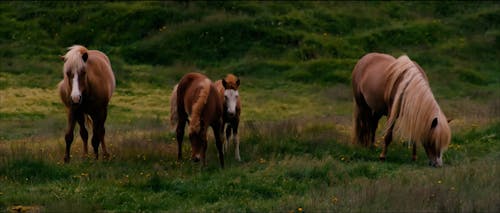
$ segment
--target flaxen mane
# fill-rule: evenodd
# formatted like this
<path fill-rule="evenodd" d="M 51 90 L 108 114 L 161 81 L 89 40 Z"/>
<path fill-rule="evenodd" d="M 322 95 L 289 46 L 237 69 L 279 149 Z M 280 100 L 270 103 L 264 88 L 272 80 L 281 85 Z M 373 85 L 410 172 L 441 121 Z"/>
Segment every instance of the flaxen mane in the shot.
<path fill-rule="evenodd" d="M 390 114 L 387 123 L 387 128 L 394 125 L 396 132 L 402 137 L 418 143 L 428 143 L 433 118 L 437 118 L 440 131 L 450 131 L 446 119 L 443 114 L 432 93 L 427 79 L 414 63 L 406 56 L 401 56 L 389 66 L 387 81 L 387 86 L 384 97 L 388 103 L 392 93 L 395 94 L 393 103 L 391 107 Z M 445 134 L 436 134 L 441 136 L 450 137 L 450 133 Z M 442 144 L 434 144 L 439 147 Z M 448 140 L 436 140 L 439 141 L 450 141 Z M 399 80 L 399 84 L 395 83 Z"/>
<path fill-rule="evenodd" d="M 88 52 L 87 48 L 84 47 L 80 45 L 74 45 L 68 48 L 69 51 L 63 56 L 65 61 L 64 66 L 63 72 L 65 72 L 65 70 L 81 70 L 85 67 L 85 63 L 82 59 L 82 57 L 83 53 Z"/>

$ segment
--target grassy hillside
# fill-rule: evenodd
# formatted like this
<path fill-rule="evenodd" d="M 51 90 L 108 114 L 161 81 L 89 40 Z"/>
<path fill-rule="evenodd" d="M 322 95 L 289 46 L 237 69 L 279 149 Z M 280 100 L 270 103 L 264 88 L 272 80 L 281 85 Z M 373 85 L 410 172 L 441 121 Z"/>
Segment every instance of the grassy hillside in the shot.
<path fill-rule="evenodd" d="M 27 208 L 45 211 L 159 211 L 313 211 L 339 211 L 343 212 L 376 211 L 500 211 L 499 189 L 500 131 L 500 3 L 491 2 L 167 2 L 1 2 L 0 11 L 0 209 Z M 445 167 L 440 169 L 427 168 L 425 151 L 419 146 L 417 162 L 412 162 L 407 143 L 397 140 L 390 146 L 387 163 L 378 162 L 379 146 L 369 150 L 349 144 L 352 108 L 350 74 L 357 60 L 368 52 L 383 52 L 396 56 L 406 54 L 421 65 L 428 74 L 434 95 L 448 117 L 452 118 L 453 143 L 445 156 Z M 235 162 L 232 150 L 226 157 L 227 169 L 219 170 L 214 145 L 210 141 L 208 166 L 204 169 L 186 159 L 176 162 L 176 145 L 168 123 L 168 97 L 174 84 L 188 71 L 201 71 L 215 81 L 230 72 L 241 77 L 241 94 L 243 105 L 241 135 L 242 162 Z M 65 110 L 57 95 L 56 85 L 62 78 L 62 62 L 59 58 L 72 44 L 80 44 L 109 54 L 117 80 L 117 89 L 110 104 L 106 138 L 113 157 L 108 161 L 81 158 L 81 139 L 77 136 L 72 149 L 72 163 L 62 164 L 64 149 Z M 184 157 L 190 154 L 189 143 L 185 143 Z M 378 146 L 383 135 L 380 131 L 377 135 Z"/>

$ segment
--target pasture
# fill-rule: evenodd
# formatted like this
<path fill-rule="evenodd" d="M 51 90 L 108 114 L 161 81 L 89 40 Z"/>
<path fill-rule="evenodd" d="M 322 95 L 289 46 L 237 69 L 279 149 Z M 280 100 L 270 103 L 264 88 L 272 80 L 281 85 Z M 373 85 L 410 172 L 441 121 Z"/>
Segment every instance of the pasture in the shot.
<path fill-rule="evenodd" d="M 1 2 L 0 7 L 0 143 L 0 211 L 20 209 L 46 212 L 145 211 L 200 212 L 224 211 L 275 212 L 344 212 L 393 211 L 500 212 L 500 62 L 500 4 L 495 2 L 425 2 L 280 2 L 117 2 L 107 3 L 81 2 Z M 411 160 L 411 150 L 406 141 L 396 140 L 389 148 L 386 161 L 381 163 L 377 158 L 381 151 L 383 122 L 379 125 L 374 149 L 367 149 L 350 143 L 353 105 L 350 74 L 358 59 L 368 52 L 384 52 L 397 57 L 404 53 L 420 64 L 427 73 L 434 96 L 451 123 L 452 140 L 442 168 L 431 168 L 422 146 L 418 146 L 416 163 Z M 173 87 L 186 72 L 201 71 L 214 81 L 232 72 L 241 78 L 239 92 L 242 104 L 240 135 L 241 162 L 235 161 L 233 144 L 225 158 L 225 169 L 220 169 L 213 137 L 209 135 L 206 168 L 189 160 L 191 149 L 186 135 L 183 150 L 184 160 L 177 161 L 177 144 L 169 123 L 169 97 Z M 108 54 L 116 77 L 116 90 L 110 102 L 106 127 L 106 139 L 111 158 L 106 160 L 82 157 L 82 141 L 75 133 L 71 163 L 64 164 L 66 113 L 57 93 L 57 84 L 62 78 L 62 62 L 59 58 L 72 44 L 81 44 Z"/>

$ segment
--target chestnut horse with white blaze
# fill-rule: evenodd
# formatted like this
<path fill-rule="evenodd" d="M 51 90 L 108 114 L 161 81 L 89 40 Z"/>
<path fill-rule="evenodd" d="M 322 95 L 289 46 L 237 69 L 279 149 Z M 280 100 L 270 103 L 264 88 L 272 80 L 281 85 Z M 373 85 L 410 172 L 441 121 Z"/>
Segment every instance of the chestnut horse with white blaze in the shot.
<path fill-rule="evenodd" d="M 408 139 L 412 144 L 412 159 L 416 161 L 416 144 L 419 143 L 423 145 L 429 160 L 429 165 L 437 167 L 442 166 L 443 162 L 442 157 L 451 140 L 451 133 L 447 119 L 433 96 L 426 74 L 420 66 L 404 55 L 397 59 L 387 54 L 369 53 L 361 58 L 356 65 L 352 74 L 352 82 L 355 107 L 353 119 L 354 127 L 353 142 L 362 144 L 370 147 L 374 142 L 375 133 L 379 120 L 383 115 L 388 116 L 385 133 L 383 150 L 380 156 L 380 160 L 385 160 L 388 147 L 392 140 L 393 129 L 403 138 Z"/>
<path fill-rule="evenodd" d="M 189 137 L 192 149 L 192 160 L 196 162 L 201 161 L 206 166 L 207 134 L 208 126 L 212 127 L 218 152 L 221 167 L 224 167 L 222 132 L 222 126 L 223 100 L 212 81 L 204 75 L 199 73 L 188 73 L 182 77 L 179 83 L 174 88 L 170 100 L 171 107 L 170 116 L 171 126 L 176 128 L 176 137 L 178 144 L 178 160 L 182 160 L 182 145 L 186 123 L 189 123 L 188 130 Z"/>
<path fill-rule="evenodd" d="M 83 46 L 75 45 L 67 49 L 70 50 L 62 57 L 64 60 L 63 72 L 64 78 L 58 85 L 60 97 L 67 109 L 68 124 L 65 136 L 66 147 L 64 161 L 69 163 L 70 159 L 70 148 L 74 138 L 74 129 L 77 121 L 80 127 L 80 135 L 83 141 L 83 156 L 88 156 L 88 132 L 85 126 L 86 121 L 92 124 L 93 133 L 91 142 L 94 150 L 95 158 L 98 159 L 98 150 L 99 144 L 101 144 L 105 158 L 109 157 L 104 140 L 105 130 L 104 124 L 107 117 L 107 108 L 113 92 L 115 88 L 115 79 L 109 59 L 105 54 L 97 50 L 89 50 Z"/>
<path fill-rule="evenodd" d="M 224 146 L 225 153 L 229 148 L 229 142 L 232 134 L 233 138 L 233 142 L 235 146 L 235 156 L 236 160 L 241 161 L 239 149 L 239 145 L 238 128 L 240 119 L 241 107 L 241 103 L 238 90 L 240 85 L 240 79 L 232 74 L 228 74 L 224 79 L 216 81 L 215 84 L 219 92 L 224 98 L 223 125 L 227 124 L 226 131 L 226 142 Z"/>

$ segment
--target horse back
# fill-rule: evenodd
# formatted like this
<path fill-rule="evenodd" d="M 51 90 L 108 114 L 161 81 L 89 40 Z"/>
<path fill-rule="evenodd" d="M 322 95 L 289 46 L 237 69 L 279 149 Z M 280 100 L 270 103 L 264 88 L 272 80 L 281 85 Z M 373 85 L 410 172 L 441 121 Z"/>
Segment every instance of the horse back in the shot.
<path fill-rule="evenodd" d="M 363 98 L 370 108 L 373 110 L 386 113 L 388 104 L 389 103 L 385 103 L 384 94 L 386 86 L 387 67 L 397 59 L 387 54 L 375 53 L 369 53 L 361 58 L 356 65 L 352 74 L 352 83 L 355 99 Z"/>
<path fill-rule="evenodd" d="M 98 97 L 107 103 L 111 98 L 113 92 L 114 92 L 116 84 L 114 75 L 111 66 L 109 59 L 105 54 L 97 50 L 88 50 L 88 59 L 86 63 L 87 78 L 88 80 L 89 88 L 91 88 L 91 92 L 94 97 Z"/>
<path fill-rule="evenodd" d="M 218 89 L 215 84 L 210 81 L 207 77 L 199 73 L 188 73 L 181 79 L 178 85 L 177 92 L 177 101 L 178 109 L 185 112 L 186 114 L 191 115 L 194 110 L 194 106 L 204 91 L 204 81 L 209 81 L 209 85 L 205 101 L 201 110 L 201 116 L 203 120 L 210 124 L 220 118 L 222 114 L 222 110 L 223 96 L 220 95 Z"/>

